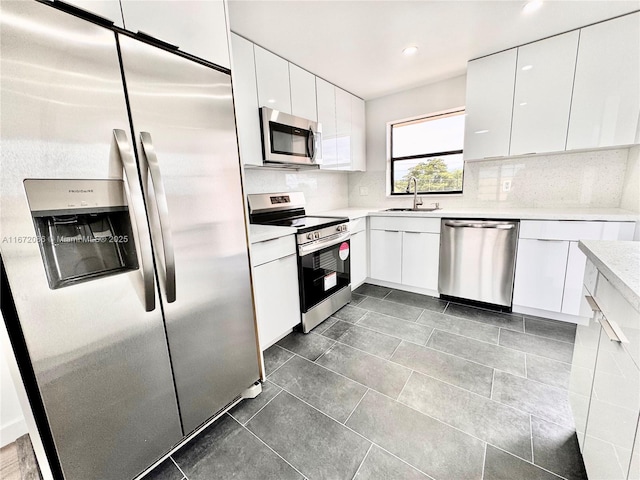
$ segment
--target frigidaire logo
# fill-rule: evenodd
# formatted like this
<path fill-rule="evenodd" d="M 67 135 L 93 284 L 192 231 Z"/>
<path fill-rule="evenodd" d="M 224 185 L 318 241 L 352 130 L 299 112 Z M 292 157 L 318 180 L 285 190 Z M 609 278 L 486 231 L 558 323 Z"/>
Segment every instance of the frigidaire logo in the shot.
<path fill-rule="evenodd" d="M 93 189 L 69 189 L 69 193 L 93 193 Z"/>

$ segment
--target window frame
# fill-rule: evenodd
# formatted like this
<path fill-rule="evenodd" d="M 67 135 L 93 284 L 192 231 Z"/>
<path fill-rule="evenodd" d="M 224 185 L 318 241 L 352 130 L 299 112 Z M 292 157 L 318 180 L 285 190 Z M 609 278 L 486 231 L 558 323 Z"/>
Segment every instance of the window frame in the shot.
<path fill-rule="evenodd" d="M 407 119 L 390 122 L 388 124 L 388 143 L 389 147 L 388 152 L 389 164 L 389 196 L 410 196 L 415 194 L 412 192 L 394 192 L 394 173 L 395 175 L 394 165 L 396 161 L 422 159 L 426 159 L 441 156 L 463 154 L 464 149 L 459 150 L 438 152 L 426 154 L 413 155 L 393 158 L 393 127 L 400 124 L 414 122 L 429 119 L 435 120 L 439 117 L 444 118 L 456 115 L 466 115 L 466 109 L 464 106 L 448 110 L 430 114 L 417 116 Z M 464 186 L 464 158 L 463 165 L 462 183 L 460 190 L 438 191 L 424 192 L 418 191 L 417 195 L 459 195 L 463 194 Z"/>

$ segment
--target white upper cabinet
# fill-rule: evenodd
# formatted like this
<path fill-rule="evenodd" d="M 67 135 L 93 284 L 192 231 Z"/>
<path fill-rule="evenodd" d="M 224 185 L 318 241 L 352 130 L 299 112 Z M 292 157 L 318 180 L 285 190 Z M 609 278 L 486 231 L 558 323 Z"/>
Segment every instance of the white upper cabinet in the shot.
<path fill-rule="evenodd" d="M 638 124 L 640 109 L 640 12 L 628 15 L 581 29 L 567 144 L 567 150 L 632 144 L 639 141 Z"/>
<path fill-rule="evenodd" d="M 112 21 L 116 26 L 123 27 L 123 22 L 121 9 L 119 0 L 64 0 L 69 4 L 77 7 L 81 9 Z"/>
<path fill-rule="evenodd" d="M 464 159 L 479 159 L 488 157 L 505 156 L 509 155 L 509 146 L 516 66 L 516 55 L 517 49 L 512 49 L 503 52 L 468 62 L 467 72 L 466 113 L 465 127 Z"/>
<path fill-rule="evenodd" d="M 289 68 L 291 104 L 291 111 L 293 115 L 317 122 L 317 113 L 316 90 L 315 76 L 294 64 L 289 63 Z"/>
<path fill-rule="evenodd" d="M 289 76 L 289 62 L 282 58 L 254 44 L 255 63 L 257 83 L 259 108 L 265 106 L 291 115 L 291 98 Z"/>
<path fill-rule="evenodd" d="M 241 161 L 248 165 L 262 165 L 262 150 L 256 79 L 254 56 L 254 44 L 232 32 L 231 36 L 232 58 L 232 73 L 234 100 Z"/>
<path fill-rule="evenodd" d="M 223 0 L 157 0 L 152 2 L 141 0 L 121 0 L 125 29 L 134 32 L 142 32 L 165 42 L 178 46 L 180 50 L 206 60 L 223 67 L 230 68 L 230 63 L 225 9 Z"/>
<path fill-rule="evenodd" d="M 365 114 L 365 101 L 355 96 L 351 96 L 351 171 L 366 171 L 366 148 L 365 125 L 366 121 Z"/>
<path fill-rule="evenodd" d="M 335 88 L 336 114 L 336 133 L 337 163 L 336 168 L 342 170 L 349 170 L 351 166 L 351 94 L 339 88 Z"/>
<path fill-rule="evenodd" d="M 336 87 L 320 78 L 316 76 L 317 109 L 318 113 L 318 121 L 322 127 L 322 159 L 321 168 L 326 169 L 335 169 L 337 166 L 337 149 L 336 126 Z"/>
<path fill-rule="evenodd" d="M 578 43 L 579 31 L 575 31 L 529 44 L 518 48 L 517 63 L 510 150 L 510 155 L 559 151 L 563 151 L 565 148 Z"/>

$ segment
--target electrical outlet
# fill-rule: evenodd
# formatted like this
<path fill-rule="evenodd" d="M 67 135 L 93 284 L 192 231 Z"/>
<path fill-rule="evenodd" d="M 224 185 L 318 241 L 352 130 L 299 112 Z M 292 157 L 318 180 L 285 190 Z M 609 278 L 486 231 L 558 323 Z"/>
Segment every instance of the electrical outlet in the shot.
<path fill-rule="evenodd" d="M 509 192 L 511 188 L 511 180 L 504 180 L 502 184 L 502 188 L 503 192 Z"/>
<path fill-rule="evenodd" d="M 361 196 L 368 196 L 368 187 L 361 187 L 363 186 L 359 187 L 359 191 Z"/>

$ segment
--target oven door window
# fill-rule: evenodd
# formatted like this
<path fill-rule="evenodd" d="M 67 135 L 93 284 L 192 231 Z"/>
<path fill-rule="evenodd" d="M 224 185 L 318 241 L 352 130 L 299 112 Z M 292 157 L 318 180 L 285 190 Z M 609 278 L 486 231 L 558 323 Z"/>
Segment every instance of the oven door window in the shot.
<path fill-rule="evenodd" d="M 300 128 L 269 121 L 271 142 L 271 153 L 289 155 L 303 157 L 309 157 L 309 137 L 311 132 Z"/>
<path fill-rule="evenodd" d="M 350 284 L 350 270 L 349 239 L 339 243 L 300 257 L 300 275 L 302 312 L 306 312 L 311 308 L 334 293 Z"/>

